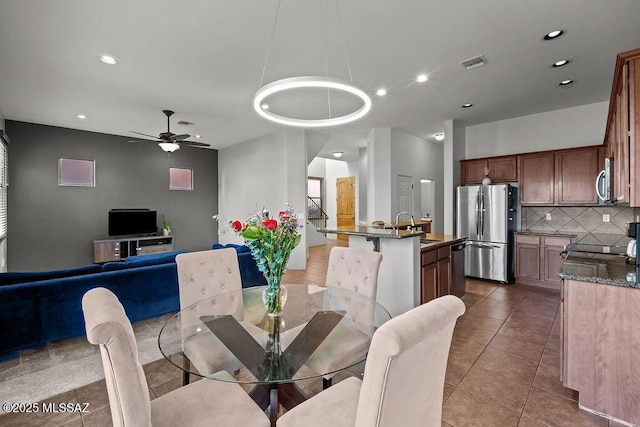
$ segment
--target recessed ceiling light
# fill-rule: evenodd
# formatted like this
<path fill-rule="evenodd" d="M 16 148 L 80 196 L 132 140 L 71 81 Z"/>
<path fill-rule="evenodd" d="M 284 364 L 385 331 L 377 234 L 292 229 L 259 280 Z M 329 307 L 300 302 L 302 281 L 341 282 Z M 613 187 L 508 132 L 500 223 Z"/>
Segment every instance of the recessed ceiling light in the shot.
<path fill-rule="evenodd" d="M 110 56 L 106 55 L 103 55 L 99 57 L 100 61 L 101 61 L 104 63 L 111 65 L 115 65 L 117 62 L 118 61 L 114 58 Z"/>
<path fill-rule="evenodd" d="M 546 34 L 543 38 L 545 40 L 551 40 L 559 37 L 563 35 L 564 34 L 564 30 L 555 30 Z"/>
<path fill-rule="evenodd" d="M 376 93 L 377 96 L 385 96 L 387 93 L 386 89 L 382 88 L 381 88 L 377 90 Z"/>
<path fill-rule="evenodd" d="M 443 133 L 436 133 L 434 136 L 434 137 L 437 141 L 441 141 L 444 140 L 445 136 L 445 134 Z"/>
<path fill-rule="evenodd" d="M 76 119 L 77 118 L 82 120 L 87 119 L 87 116 L 83 114 L 80 114 L 76 115 Z"/>
<path fill-rule="evenodd" d="M 466 103 L 461 106 L 463 108 L 469 108 L 473 106 L 474 105 L 470 103 Z"/>
<path fill-rule="evenodd" d="M 196 139 L 200 139 L 201 137 L 202 136 L 198 134 L 196 135 L 195 136 Z"/>
<path fill-rule="evenodd" d="M 574 83 L 574 80 L 570 79 L 566 79 L 558 83 L 559 86 L 566 86 L 570 85 Z"/>
<path fill-rule="evenodd" d="M 342 157 L 344 153 L 341 151 L 336 151 L 331 154 L 335 157 L 338 158 Z"/>
<path fill-rule="evenodd" d="M 570 63 L 572 61 L 567 59 L 563 59 L 558 61 L 557 61 L 551 66 L 556 67 L 561 67 Z"/>
<path fill-rule="evenodd" d="M 421 74 L 416 77 L 416 82 L 421 83 L 426 82 L 428 80 L 428 76 L 425 74 Z"/>
<path fill-rule="evenodd" d="M 267 104 L 265 103 L 261 105 L 261 107 L 263 110 L 267 110 L 271 107 Z"/>
<path fill-rule="evenodd" d="M 419 182 L 424 183 L 429 183 L 434 182 L 430 179 L 421 179 L 421 181 Z"/>

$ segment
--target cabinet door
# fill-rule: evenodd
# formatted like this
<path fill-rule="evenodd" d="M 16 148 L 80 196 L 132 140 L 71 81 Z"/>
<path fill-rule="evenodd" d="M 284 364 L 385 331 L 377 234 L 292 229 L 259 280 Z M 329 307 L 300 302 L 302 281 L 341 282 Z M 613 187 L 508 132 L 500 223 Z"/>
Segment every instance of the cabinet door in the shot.
<path fill-rule="evenodd" d="M 504 157 L 489 159 L 489 175 L 494 183 L 517 181 L 518 178 L 517 173 L 517 156 L 512 156 L 510 157 Z"/>
<path fill-rule="evenodd" d="M 597 203 L 598 201 L 595 189 L 595 179 L 599 172 L 598 157 L 598 147 L 591 147 L 586 149 L 580 149 L 561 151 L 555 153 L 556 166 L 555 171 L 557 204 L 562 204 L 575 205 Z"/>
<path fill-rule="evenodd" d="M 483 179 L 489 172 L 488 161 L 487 159 L 479 159 L 477 160 L 465 160 L 461 161 L 461 175 L 462 173 L 461 182 L 464 184 L 477 183 L 481 183 Z"/>
<path fill-rule="evenodd" d="M 541 269 L 540 258 L 541 246 L 528 244 L 516 244 L 516 273 L 515 271 L 516 278 L 524 278 L 540 280 L 540 273 Z"/>
<path fill-rule="evenodd" d="M 627 88 L 628 100 L 628 109 L 629 131 L 630 135 L 628 136 L 630 152 L 629 174 L 630 194 L 630 207 L 636 207 L 640 206 L 640 185 L 638 182 L 640 179 L 640 142 L 638 142 L 640 137 L 640 59 L 636 59 L 628 62 L 627 66 L 629 79 Z"/>
<path fill-rule="evenodd" d="M 436 262 L 431 264 L 423 265 L 421 275 L 421 303 L 423 304 L 434 299 L 438 296 L 437 275 L 438 271 Z"/>
<path fill-rule="evenodd" d="M 521 201 L 522 205 L 554 205 L 554 153 L 544 152 L 540 153 L 521 155 L 519 159 L 520 191 Z"/>
<path fill-rule="evenodd" d="M 445 258 L 437 262 L 438 277 L 438 297 L 450 294 L 451 274 L 451 262 L 450 258 Z"/>
<path fill-rule="evenodd" d="M 616 140 L 616 151 L 614 157 L 614 198 L 619 202 L 629 202 L 630 196 L 629 180 L 630 154 L 629 150 L 627 92 L 627 85 L 625 80 L 622 85 L 624 90 L 619 93 L 616 98 L 616 113 L 614 117 L 615 124 L 614 129 L 614 137 Z M 624 69 L 625 73 L 627 69 L 625 65 Z"/>
<path fill-rule="evenodd" d="M 121 259 L 120 250 L 120 242 L 111 241 L 113 242 L 102 242 L 94 243 L 94 263 L 100 263 L 115 261 Z"/>
<path fill-rule="evenodd" d="M 564 248 L 556 246 L 544 246 L 544 275 L 543 279 L 547 282 L 557 284 L 558 286 L 561 284 L 561 280 L 556 275 L 560 272 L 564 259 L 560 256 Z"/>

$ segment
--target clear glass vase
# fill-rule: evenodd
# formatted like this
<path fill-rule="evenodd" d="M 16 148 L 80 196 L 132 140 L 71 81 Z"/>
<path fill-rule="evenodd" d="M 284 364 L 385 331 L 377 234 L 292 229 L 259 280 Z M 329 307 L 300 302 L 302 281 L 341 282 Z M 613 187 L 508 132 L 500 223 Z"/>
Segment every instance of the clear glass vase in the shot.
<path fill-rule="evenodd" d="M 266 312 L 270 317 L 276 317 L 280 315 L 287 298 L 287 289 L 280 283 L 282 278 L 281 276 L 264 276 L 267 280 L 267 286 L 262 293 L 262 299 L 265 306 Z"/>

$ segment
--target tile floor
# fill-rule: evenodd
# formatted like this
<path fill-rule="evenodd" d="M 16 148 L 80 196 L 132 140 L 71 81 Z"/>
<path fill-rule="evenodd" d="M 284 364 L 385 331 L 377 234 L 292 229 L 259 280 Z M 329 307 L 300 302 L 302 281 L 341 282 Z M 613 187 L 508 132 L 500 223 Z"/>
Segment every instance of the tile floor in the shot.
<path fill-rule="evenodd" d="M 468 310 L 459 320 L 454 332 L 445 382 L 442 425 L 459 427 L 464 426 L 620 426 L 615 423 L 578 409 L 576 392 L 562 387 L 559 378 L 559 292 L 525 285 L 500 285 L 490 282 L 468 279 L 467 292 L 463 299 Z M 45 402 L 89 402 L 88 413 L 31 414 L 27 415 L 7 414 L 0 416 L 0 426 L 111 426 L 110 414 L 104 379 L 49 397 Z M 181 386 L 181 373 L 163 358 L 144 365 L 152 399 Z M 332 246 L 341 244 L 331 240 L 329 246 L 311 248 L 307 270 L 287 272 L 284 283 L 324 283 L 328 254 Z M 29 361 L 44 357 L 35 352 L 17 360 L 0 363 L 0 391 L 6 384 L 7 372 L 12 372 L 15 380 L 16 366 L 21 365 L 21 372 L 29 372 Z M 306 381 L 300 385 L 311 395 L 321 391 L 320 379 Z M 362 365 L 333 378 L 335 382 L 352 375 L 362 375 Z M 59 354 L 48 348 L 46 357 L 61 360 L 72 355 Z M 90 351 L 78 341 L 75 352 Z M 56 388 L 58 384 L 41 384 L 45 388 Z M 152 324 L 137 327 L 146 331 Z M 55 382 L 70 381 L 56 377 Z M 71 371 L 67 376 L 73 378 Z"/>

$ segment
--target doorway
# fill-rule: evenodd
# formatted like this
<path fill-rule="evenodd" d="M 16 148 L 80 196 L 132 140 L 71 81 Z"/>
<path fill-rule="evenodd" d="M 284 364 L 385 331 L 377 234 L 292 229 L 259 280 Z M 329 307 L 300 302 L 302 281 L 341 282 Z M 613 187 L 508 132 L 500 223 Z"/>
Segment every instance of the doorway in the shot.
<path fill-rule="evenodd" d="M 355 226 L 355 176 L 350 177 L 340 178 L 336 178 L 336 189 L 337 225 L 338 227 L 347 226 Z M 337 234 L 339 240 L 348 240 L 348 235 Z"/>
<path fill-rule="evenodd" d="M 413 216 L 413 178 L 410 176 L 398 175 L 398 213 L 403 212 L 407 212 Z"/>

